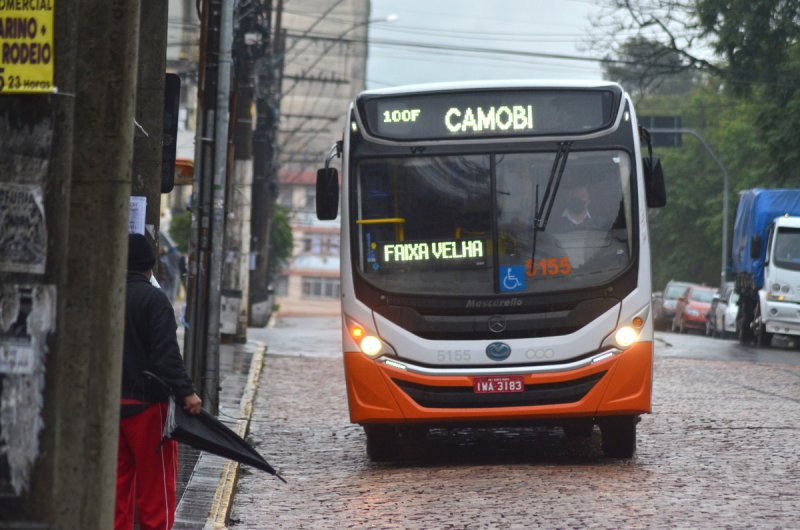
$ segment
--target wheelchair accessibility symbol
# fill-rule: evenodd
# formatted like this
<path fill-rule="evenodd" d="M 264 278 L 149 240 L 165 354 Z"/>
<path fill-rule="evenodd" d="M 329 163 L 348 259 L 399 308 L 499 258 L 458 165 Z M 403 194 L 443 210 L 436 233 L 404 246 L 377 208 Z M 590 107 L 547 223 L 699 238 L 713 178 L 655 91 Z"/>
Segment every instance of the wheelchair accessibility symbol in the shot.
<path fill-rule="evenodd" d="M 525 290 L 525 268 L 522 264 L 518 266 L 502 266 L 499 268 L 500 292 L 517 292 Z"/>

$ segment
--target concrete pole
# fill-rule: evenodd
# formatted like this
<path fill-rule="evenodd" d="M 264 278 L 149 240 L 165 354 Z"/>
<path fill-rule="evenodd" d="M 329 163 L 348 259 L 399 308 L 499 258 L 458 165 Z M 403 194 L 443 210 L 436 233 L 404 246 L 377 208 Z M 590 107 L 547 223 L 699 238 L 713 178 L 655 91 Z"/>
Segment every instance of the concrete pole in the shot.
<path fill-rule="evenodd" d="M 74 82 L 74 120 L 70 128 L 70 116 L 58 117 L 66 133 L 73 131 L 70 190 L 68 194 L 70 206 L 67 231 L 66 260 L 51 264 L 67 272 L 58 290 L 57 336 L 48 343 L 52 346 L 46 403 L 49 408 L 45 447 L 54 449 L 50 468 L 42 470 L 35 492 L 46 491 L 47 495 L 32 495 L 31 513 L 57 528 L 111 528 L 113 524 L 124 310 L 128 207 L 130 191 L 137 61 L 139 2 L 135 0 L 81 0 L 77 10 L 65 6 L 77 27 L 75 63 L 57 65 L 57 73 L 65 68 L 75 70 L 66 77 Z M 57 167 L 53 171 L 68 171 L 68 167 Z"/>
<path fill-rule="evenodd" d="M 241 54 L 241 59 L 237 60 L 237 76 L 235 103 L 234 148 L 234 172 L 229 189 L 231 212 L 228 218 L 226 244 L 226 262 L 223 285 L 226 290 L 236 290 L 240 292 L 239 303 L 239 311 L 234 334 L 236 342 L 245 342 L 248 323 L 249 273 L 253 171 L 252 158 L 252 134 L 253 122 L 251 114 L 251 107 L 253 99 L 252 72 L 252 61 L 246 57 L 246 51 L 242 45 L 237 52 Z M 241 43 L 243 39 L 239 37 L 236 42 Z"/>
<path fill-rule="evenodd" d="M 283 0 L 278 0 L 276 8 L 274 28 L 270 31 L 271 39 L 270 47 L 266 49 L 266 55 L 257 61 L 256 76 L 256 84 L 258 88 L 256 98 L 257 121 L 253 139 L 253 178 L 251 234 L 255 266 L 250 273 L 250 322 L 252 326 L 263 327 L 267 325 L 272 311 L 270 305 L 274 302 L 270 296 L 269 250 L 272 219 L 274 212 L 275 190 L 275 171 L 277 159 L 275 148 L 278 122 L 276 118 L 279 108 L 279 97 L 283 62 L 285 37 L 282 28 Z M 267 1 L 268 19 L 272 19 L 272 3 Z"/>
<path fill-rule="evenodd" d="M 220 32 L 218 65 L 217 96 L 214 144 L 214 166 L 211 219 L 212 245 L 209 273 L 208 321 L 205 379 L 206 391 L 212 402 L 212 412 L 216 413 L 219 393 L 220 304 L 220 297 L 224 244 L 226 201 L 226 187 L 228 162 L 229 116 L 229 102 L 231 85 L 232 63 L 231 53 L 232 45 L 234 0 L 223 0 L 221 10 Z"/>
<path fill-rule="evenodd" d="M 190 368 L 192 377 L 204 401 L 204 407 L 212 413 L 216 412 L 218 389 L 219 309 L 219 289 L 220 281 L 219 268 L 216 273 L 216 292 L 212 284 L 212 259 L 216 248 L 221 260 L 222 245 L 221 240 L 222 232 L 216 233 L 213 219 L 215 203 L 216 139 L 218 93 L 221 37 L 222 0 L 202 0 L 202 22 L 198 96 L 197 131 L 195 151 L 195 173 L 192 194 L 192 236 L 190 241 L 187 313 L 190 325 L 186 336 L 185 361 Z M 227 113 L 228 102 L 226 97 L 223 111 Z M 214 376 L 214 381 L 206 381 L 209 374 Z M 210 344 L 209 337 L 213 334 L 214 338 Z"/>
<path fill-rule="evenodd" d="M 141 12 L 139 34 L 147 36 L 139 41 L 138 75 L 136 105 L 136 120 L 141 129 L 137 127 L 134 140 L 133 177 L 131 195 L 148 197 L 145 221 L 148 236 L 157 248 L 159 243 L 162 160 L 164 102 L 168 9 L 168 3 L 161 0 L 141 0 Z"/>
<path fill-rule="evenodd" d="M 207 398 L 205 378 L 206 373 L 208 276 L 211 245 L 211 224 L 210 220 L 214 153 L 213 144 L 217 73 L 216 51 L 219 47 L 219 1 L 201 0 L 202 22 L 198 87 L 195 148 L 195 166 L 191 205 L 192 211 L 192 221 L 188 260 L 187 295 L 187 308 L 186 317 L 189 323 L 185 337 L 184 360 L 200 395 L 204 398 L 204 407 L 210 410 L 211 404 Z"/>

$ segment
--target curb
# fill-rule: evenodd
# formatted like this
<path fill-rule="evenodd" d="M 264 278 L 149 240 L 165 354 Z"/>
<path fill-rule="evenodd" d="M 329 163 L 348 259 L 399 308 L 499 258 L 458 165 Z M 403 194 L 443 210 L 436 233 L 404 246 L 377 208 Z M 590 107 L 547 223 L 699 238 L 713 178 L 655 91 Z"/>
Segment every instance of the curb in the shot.
<path fill-rule="evenodd" d="M 226 523 L 232 506 L 236 484 L 238 480 L 240 463 L 232 461 L 227 461 L 224 466 L 205 525 L 203 530 L 216 530 L 227 529 Z M 253 405 L 259 382 L 260 375 L 263 368 L 266 346 L 263 342 L 256 341 L 248 341 L 248 345 L 255 348 L 248 373 L 248 379 L 242 395 L 239 412 L 239 418 L 233 430 L 243 438 L 247 436 L 253 411 Z"/>

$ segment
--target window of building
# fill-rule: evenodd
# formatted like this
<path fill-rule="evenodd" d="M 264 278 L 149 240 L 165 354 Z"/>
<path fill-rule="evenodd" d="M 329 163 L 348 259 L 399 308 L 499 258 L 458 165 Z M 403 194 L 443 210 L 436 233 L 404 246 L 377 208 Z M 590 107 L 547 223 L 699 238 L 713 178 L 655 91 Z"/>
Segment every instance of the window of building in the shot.
<path fill-rule="evenodd" d="M 326 256 L 339 256 L 340 236 L 337 234 L 322 234 L 306 233 L 303 238 L 303 252 Z"/>
<path fill-rule="evenodd" d="M 340 297 L 340 280 L 337 278 L 309 277 L 302 278 L 302 293 L 304 298 L 312 298 L 335 299 Z"/>
<path fill-rule="evenodd" d="M 305 209 L 307 210 L 316 211 L 316 188 L 313 186 L 308 186 L 305 190 Z"/>
<path fill-rule="evenodd" d="M 277 296 L 288 296 L 289 292 L 289 276 L 279 276 L 276 280 L 274 286 L 274 294 Z"/>
<path fill-rule="evenodd" d="M 277 201 L 280 205 L 288 209 L 292 209 L 293 205 L 292 194 L 292 187 L 280 187 L 279 189 Z"/>

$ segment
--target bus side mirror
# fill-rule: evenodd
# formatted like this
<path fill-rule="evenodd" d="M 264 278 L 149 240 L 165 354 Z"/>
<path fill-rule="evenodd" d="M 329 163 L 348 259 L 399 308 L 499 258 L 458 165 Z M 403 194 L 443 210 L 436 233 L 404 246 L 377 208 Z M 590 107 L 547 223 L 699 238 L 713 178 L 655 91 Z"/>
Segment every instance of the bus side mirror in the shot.
<path fill-rule="evenodd" d="M 762 243 L 760 235 L 757 234 L 752 236 L 750 247 L 750 259 L 758 259 L 761 254 L 761 243 Z"/>
<path fill-rule="evenodd" d="M 643 158 L 645 189 L 646 198 L 648 207 L 653 208 L 663 208 L 666 204 L 666 190 L 663 172 L 659 157 L 650 157 L 648 158 Z"/>
<path fill-rule="evenodd" d="M 338 213 L 339 195 L 339 190 L 338 171 L 334 168 L 322 168 L 317 171 L 316 192 L 316 208 L 318 220 L 332 220 L 336 219 Z"/>

